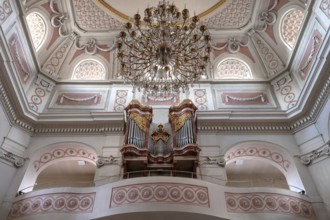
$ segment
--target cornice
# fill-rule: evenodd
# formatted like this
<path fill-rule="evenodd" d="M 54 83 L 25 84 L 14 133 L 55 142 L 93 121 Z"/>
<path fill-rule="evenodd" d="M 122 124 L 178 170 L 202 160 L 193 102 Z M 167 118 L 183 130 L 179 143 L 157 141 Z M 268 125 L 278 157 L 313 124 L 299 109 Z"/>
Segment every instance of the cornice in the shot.
<path fill-rule="evenodd" d="M 198 129 L 200 133 L 228 132 L 235 132 L 290 133 L 294 133 L 315 122 L 318 116 L 329 96 L 330 92 L 330 78 L 327 74 L 325 79 L 320 78 L 321 85 L 315 85 L 316 89 L 314 89 L 308 100 L 311 104 L 298 114 L 290 118 L 287 112 L 281 111 L 270 111 L 266 112 L 254 111 L 245 112 L 231 111 L 214 111 L 198 112 Z M 23 114 L 22 107 L 19 105 L 17 97 L 9 96 L 10 90 L 7 83 L 2 81 L 6 80 L 1 76 L 0 85 L 0 100 L 11 124 L 21 128 L 34 135 L 54 134 L 55 135 L 71 133 L 69 135 L 78 134 L 99 134 L 122 133 L 124 129 L 123 113 L 102 112 L 102 113 L 72 114 L 61 117 L 61 115 L 54 113 L 45 113 L 41 114 L 34 120 Z"/>

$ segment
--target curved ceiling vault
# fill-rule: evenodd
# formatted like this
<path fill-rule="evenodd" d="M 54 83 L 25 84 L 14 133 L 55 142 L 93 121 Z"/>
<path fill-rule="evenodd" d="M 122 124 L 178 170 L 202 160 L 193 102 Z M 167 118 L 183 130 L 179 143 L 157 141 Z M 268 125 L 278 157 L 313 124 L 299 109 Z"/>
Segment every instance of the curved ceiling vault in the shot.
<path fill-rule="evenodd" d="M 2 58 L 14 61 L 12 66 L 2 63 L 5 74 L 1 78 L 1 100 L 12 122 L 36 134 L 49 133 L 62 133 L 68 131 L 75 133 L 94 132 L 119 132 L 123 129 L 122 114 L 123 107 L 132 98 L 131 89 L 117 74 L 118 67 L 116 60 L 115 40 L 124 23 L 138 11 L 142 15 L 144 8 L 157 3 L 144 0 L 135 1 L 103 0 L 75 0 L 71 1 L 59 0 L 28 0 L 17 3 L 20 10 L 14 10 L 14 2 L 9 5 L 12 12 L 2 27 L 9 29 L 4 41 L 9 52 L 2 50 Z M 321 27 L 311 28 L 314 21 L 309 12 L 315 1 L 306 1 L 270 0 L 263 1 L 249 0 L 213 0 L 208 2 L 180 0 L 175 2 L 179 9 L 188 8 L 191 13 L 199 16 L 202 22 L 208 26 L 212 39 L 212 56 L 206 77 L 196 87 L 192 88 L 189 96 L 199 108 L 199 131 L 274 131 L 291 132 L 301 128 L 314 120 L 328 93 L 329 82 L 324 61 L 315 58 L 326 36 Z M 157 103 L 157 108 L 167 108 L 171 103 Z M 138 94 L 142 101 L 153 98 Z M 15 12 L 22 22 L 14 22 Z M 311 45 L 306 48 L 297 47 L 302 44 Z M 318 69 L 312 68 L 312 64 L 322 66 Z M 23 17 L 18 15 L 21 10 Z M 12 77 L 11 72 L 17 73 Z M 178 94 L 181 98 L 186 95 Z"/>

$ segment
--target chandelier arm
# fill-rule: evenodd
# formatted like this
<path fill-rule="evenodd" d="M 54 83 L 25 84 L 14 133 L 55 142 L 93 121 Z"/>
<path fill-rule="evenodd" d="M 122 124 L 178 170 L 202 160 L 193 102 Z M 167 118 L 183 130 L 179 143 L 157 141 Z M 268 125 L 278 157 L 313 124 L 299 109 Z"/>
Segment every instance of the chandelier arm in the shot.
<path fill-rule="evenodd" d="M 142 37 L 145 37 L 145 40 L 144 41 L 140 40 L 135 39 L 137 38 L 133 38 L 131 37 L 131 38 L 133 41 L 139 44 L 142 44 L 145 48 L 146 49 L 149 51 L 150 51 L 149 49 L 144 42 L 150 42 L 148 37 L 146 35 L 142 35 Z M 137 26 L 139 31 L 141 32 L 139 33 L 142 33 L 141 29 Z M 132 36 L 130 32 L 127 32 L 131 35 L 130 36 Z M 155 46 L 154 43 L 153 46 Z"/>
<path fill-rule="evenodd" d="M 139 27 L 141 26 L 137 26 L 135 25 L 138 29 L 141 34 L 141 36 L 145 37 L 146 40 L 150 40 L 148 41 L 152 43 L 154 47 L 157 47 L 157 45 L 155 45 L 153 41 L 148 38 L 149 37 L 145 35 L 144 31 L 141 31 L 143 30 Z"/>

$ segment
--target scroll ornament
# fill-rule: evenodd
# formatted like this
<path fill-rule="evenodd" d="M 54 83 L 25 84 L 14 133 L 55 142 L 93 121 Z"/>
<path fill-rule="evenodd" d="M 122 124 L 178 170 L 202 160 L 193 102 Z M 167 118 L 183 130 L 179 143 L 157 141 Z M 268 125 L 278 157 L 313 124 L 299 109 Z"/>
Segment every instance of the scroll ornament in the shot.
<path fill-rule="evenodd" d="M 217 156 L 200 156 L 200 163 L 198 164 L 202 165 L 206 165 L 204 164 L 211 165 L 217 165 L 222 167 L 225 166 L 226 162 L 224 158 L 224 155 L 221 155 Z"/>
<path fill-rule="evenodd" d="M 329 145 L 325 145 L 325 146 L 320 148 L 317 150 L 312 151 L 311 153 L 300 156 L 298 156 L 303 164 L 307 166 L 308 165 L 310 165 L 313 161 L 314 160 L 323 156 L 330 156 L 330 147 Z"/>
<path fill-rule="evenodd" d="M 187 120 L 189 120 L 191 117 L 192 116 L 190 112 L 186 112 L 179 116 L 174 115 L 176 114 L 171 113 L 170 116 L 170 121 L 173 123 L 174 127 L 174 131 L 176 132 L 182 128 Z"/>
<path fill-rule="evenodd" d="M 61 37 L 67 37 L 71 34 L 67 33 L 65 33 L 64 29 L 65 23 L 70 19 L 63 13 L 61 13 L 54 8 L 54 0 L 50 0 L 50 1 L 49 5 L 51 10 L 53 14 L 51 18 L 51 24 L 54 28 L 58 28 L 58 32 Z"/>
<path fill-rule="evenodd" d="M 245 40 L 242 40 L 242 41 L 235 38 L 236 37 L 232 37 L 227 40 L 227 41 L 224 45 L 220 47 L 216 47 L 215 45 L 211 45 L 212 49 L 217 50 L 222 50 L 226 48 L 227 48 L 228 52 L 234 54 L 232 53 L 237 53 L 239 52 L 241 47 L 247 47 L 249 42 L 249 38 L 247 38 L 246 37 L 245 42 L 241 42 Z"/>
<path fill-rule="evenodd" d="M 115 157 L 111 155 L 109 157 L 99 156 L 98 157 L 98 158 L 96 162 L 97 167 L 99 168 L 105 165 L 120 165 L 118 157 Z"/>
<path fill-rule="evenodd" d="M 81 45 L 78 44 L 78 40 L 76 43 L 76 48 L 79 50 L 84 50 L 84 52 L 90 55 L 95 55 L 97 52 L 99 50 L 103 52 L 108 52 L 114 50 L 116 43 L 113 44 L 112 47 L 107 48 L 103 48 L 98 45 L 95 39 L 89 39 L 85 44 Z"/>
<path fill-rule="evenodd" d="M 24 164 L 26 159 L 18 156 L 10 152 L 3 149 L 0 149 L 0 158 L 12 163 L 16 168 L 22 167 Z"/>

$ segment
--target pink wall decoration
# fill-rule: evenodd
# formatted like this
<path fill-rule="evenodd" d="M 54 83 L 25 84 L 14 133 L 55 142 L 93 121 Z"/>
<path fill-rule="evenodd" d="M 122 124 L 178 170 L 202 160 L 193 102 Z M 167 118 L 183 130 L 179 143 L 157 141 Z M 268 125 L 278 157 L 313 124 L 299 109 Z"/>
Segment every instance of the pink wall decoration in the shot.
<path fill-rule="evenodd" d="M 12 57 L 14 61 L 14 64 L 18 73 L 22 83 L 25 84 L 28 80 L 30 76 L 30 74 L 26 59 L 26 57 L 22 48 L 21 43 L 19 40 L 17 35 L 15 34 L 13 34 L 9 39 L 9 47 Z"/>
<path fill-rule="evenodd" d="M 322 0 L 320 4 L 320 8 L 324 13 L 324 14 L 328 16 L 329 19 L 330 17 L 330 0 Z"/>
<path fill-rule="evenodd" d="M 114 107 L 114 111 L 116 112 L 120 112 L 124 111 L 124 110 L 126 106 L 127 98 L 128 94 L 128 90 L 117 90 L 116 95 Z"/>
<path fill-rule="evenodd" d="M 96 3 L 92 2 L 89 0 L 74 0 L 72 4 L 73 4 L 74 13 L 77 24 L 81 29 L 88 31 L 96 30 L 103 31 L 111 29 L 118 29 L 122 27 L 123 23 L 111 16 L 99 7 Z"/>
<path fill-rule="evenodd" d="M 239 93 L 237 92 L 231 93 L 226 92 L 221 94 L 221 101 L 226 105 L 267 105 L 269 102 L 266 94 L 265 94 L 261 92 L 245 92 Z"/>
<path fill-rule="evenodd" d="M 12 9 L 10 3 L 10 1 L 9 0 L 5 0 L 1 2 L 0 3 L 0 25 L 4 23 L 8 17 L 12 14 Z"/>
<path fill-rule="evenodd" d="M 267 148 L 264 148 L 260 146 L 256 146 L 254 147 L 242 148 L 238 148 L 230 149 L 225 155 L 225 160 L 227 161 L 232 160 L 236 158 L 243 157 L 258 157 L 266 159 L 276 163 L 280 166 L 286 171 L 289 169 L 290 165 L 289 159 L 286 156 L 281 153 L 274 150 L 271 150 Z"/>
<path fill-rule="evenodd" d="M 299 68 L 299 72 L 301 80 L 305 80 L 313 64 L 316 57 L 318 51 L 320 47 L 323 40 L 322 38 L 322 34 L 317 30 L 314 30 L 314 32 L 310 39 L 308 43 L 303 57 L 301 61 L 298 70 Z"/>
<path fill-rule="evenodd" d="M 40 87 L 36 87 L 33 94 L 30 98 L 30 100 L 29 104 L 30 108 L 36 112 L 40 111 L 39 110 L 39 105 L 41 105 L 44 97 L 45 97 L 46 93 L 45 89 Z"/>
<path fill-rule="evenodd" d="M 93 153 L 86 150 L 78 146 L 70 145 L 72 146 L 67 147 L 54 149 L 48 152 L 42 154 L 39 159 L 38 159 L 33 162 L 35 170 L 37 171 L 46 164 L 55 160 L 63 158 L 84 158 L 96 161 L 97 156 Z"/>
<path fill-rule="evenodd" d="M 194 92 L 194 101 L 198 110 L 208 110 L 208 103 L 206 89 L 195 89 L 193 90 Z"/>
<path fill-rule="evenodd" d="M 63 93 L 59 94 L 56 103 L 58 105 L 78 105 L 76 106 L 84 105 L 88 106 L 97 105 L 99 104 L 102 97 L 103 96 L 99 93 L 91 93 L 73 92 L 66 92 L 68 93 Z"/>
<path fill-rule="evenodd" d="M 174 105 L 179 104 L 180 101 L 179 94 L 162 94 L 157 96 L 147 95 L 142 95 L 142 98 L 141 103 L 145 105 Z"/>
<path fill-rule="evenodd" d="M 133 204 L 150 203 L 156 203 L 160 202 L 163 203 L 178 204 L 191 205 L 205 207 L 210 207 L 208 191 L 207 187 L 203 187 L 201 186 L 184 184 L 172 183 L 147 183 L 143 184 L 139 184 L 116 187 L 112 189 L 110 205 L 110 208 L 114 208 Z"/>
<path fill-rule="evenodd" d="M 15 219 L 24 216 L 41 214 L 56 213 L 66 213 L 75 214 L 92 213 L 95 199 L 95 193 L 55 193 L 53 194 L 46 194 L 23 199 L 15 202 L 13 204 L 7 219 Z M 47 218 L 45 215 L 45 219 Z"/>
<path fill-rule="evenodd" d="M 302 199 L 291 196 L 284 195 L 272 193 L 257 193 L 225 193 L 225 197 L 227 209 L 228 212 L 237 213 L 276 213 L 281 214 L 292 215 L 309 219 L 316 219 L 316 215 L 312 207 L 312 203 Z"/>
<path fill-rule="evenodd" d="M 287 103 L 287 108 L 289 109 L 295 106 L 297 102 L 297 98 L 293 88 L 292 89 L 292 85 L 288 84 L 289 85 L 286 85 L 282 88 L 281 89 L 280 94 L 282 95 L 283 99 L 284 102 Z"/>

